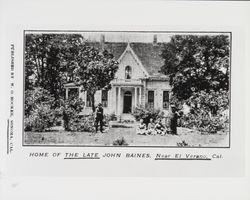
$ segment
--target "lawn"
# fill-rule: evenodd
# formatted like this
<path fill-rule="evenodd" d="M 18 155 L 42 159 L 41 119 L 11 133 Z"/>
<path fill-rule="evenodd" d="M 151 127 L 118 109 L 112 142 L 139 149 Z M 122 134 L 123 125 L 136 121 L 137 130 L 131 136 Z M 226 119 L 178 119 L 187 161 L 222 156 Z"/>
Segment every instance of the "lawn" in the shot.
<path fill-rule="evenodd" d="M 135 125 L 130 126 L 132 127 L 127 128 L 123 128 L 119 127 L 115 128 L 111 128 L 104 133 L 76 132 L 69 132 L 61 130 L 57 131 L 43 132 L 25 132 L 25 144 L 34 145 L 38 144 L 51 145 L 57 144 L 58 145 L 74 145 L 113 146 L 114 141 L 123 137 L 128 144 L 128 146 L 178 146 L 177 143 L 183 144 L 183 140 L 188 146 L 197 147 L 201 146 L 204 147 L 227 147 L 229 144 L 229 134 L 224 132 L 220 132 L 216 134 L 201 134 L 197 131 L 185 128 L 178 127 L 178 135 L 163 135 L 165 136 L 157 135 L 137 135 L 135 132 Z"/>

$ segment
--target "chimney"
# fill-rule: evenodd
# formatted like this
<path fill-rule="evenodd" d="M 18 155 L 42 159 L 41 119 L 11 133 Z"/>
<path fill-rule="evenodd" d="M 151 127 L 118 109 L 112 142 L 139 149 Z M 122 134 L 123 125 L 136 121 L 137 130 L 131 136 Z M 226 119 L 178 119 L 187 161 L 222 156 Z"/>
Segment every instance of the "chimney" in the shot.
<path fill-rule="evenodd" d="M 155 35 L 157 34 L 153 35 L 153 44 L 157 44 L 157 35 Z"/>
<path fill-rule="evenodd" d="M 101 43 L 105 43 L 105 36 L 106 35 L 102 34 L 100 36 L 100 41 Z"/>
<path fill-rule="evenodd" d="M 104 50 L 105 40 L 105 36 L 106 35 L 102 34 L 100 36 L 100 42 L 101 50 L 103 51 Z"/>

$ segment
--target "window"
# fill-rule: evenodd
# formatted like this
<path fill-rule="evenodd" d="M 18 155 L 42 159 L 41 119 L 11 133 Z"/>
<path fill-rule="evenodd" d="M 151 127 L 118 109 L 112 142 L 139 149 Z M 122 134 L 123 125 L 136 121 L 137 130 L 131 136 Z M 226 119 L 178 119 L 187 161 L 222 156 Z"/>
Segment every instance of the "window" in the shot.
<path fill-rule="evenodd" d="M 103 107 L 108 107 L 108 91 L 106 90 L 102 90 L 102 103 Z"/>
<path fill-rule="evenodd" d="M 163 107 L 164 109 L 168 109 L 169 107 L 169 91 L 163 91 Z"/>
<path fill-rule="evenodd" d="M 68 91 L 68 97 L 71 98 L 75 98 L 79 96 L 79 89 L 77 88 L 69 88 Z"/>
<path fill-rule="evenodd" d="M 91 94 L 90 96 L 89 92 L 85 92 L 87 93 L 86 96 L 87 96 L 86 105 L 88 107 L 92 107 Z"/>
<path fill-rule="evenodd" d="M 125 71 L 125 79 L 131 79 L 131 71 L 132 71 L 130 66 L 126 66 Z"/>
<path fill-rule="evenodd" d="M 154 91 L 148 91 L 148 105 L 150 108 L 154 108 Z"/>

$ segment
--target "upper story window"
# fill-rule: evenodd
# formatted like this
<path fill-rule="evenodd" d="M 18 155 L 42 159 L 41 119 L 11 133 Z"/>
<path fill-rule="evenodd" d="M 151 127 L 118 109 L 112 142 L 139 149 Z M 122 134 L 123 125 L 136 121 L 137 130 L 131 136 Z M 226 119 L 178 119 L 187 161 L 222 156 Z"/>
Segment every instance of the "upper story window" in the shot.
<path fill-rule="evenodd" d="M 125 79 L 131 79 L 131 75 L 132 71 L 130 66 L 126 66 L 125 71 Z"/>

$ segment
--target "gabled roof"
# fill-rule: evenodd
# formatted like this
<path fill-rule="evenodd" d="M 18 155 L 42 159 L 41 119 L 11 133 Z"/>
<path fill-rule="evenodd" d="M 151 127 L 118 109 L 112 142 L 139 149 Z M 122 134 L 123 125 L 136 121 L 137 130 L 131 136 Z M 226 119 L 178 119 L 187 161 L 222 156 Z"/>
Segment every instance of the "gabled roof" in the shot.
<path fill-rule="evenodd" d="M 115 59 L 118 60 L 122 54 L 125 50 L 127 46 L 127 43 L 115 42 L 106 42 L 103 44 L 102 44 L 99 42 L 87 42 L 86 44 L 90 46 L 94 47 L 99 50 L 104 49 L 108 50 L 111 54 L 113 54 Z"/>
<path fill-rule="evenodd" d="M 149 77 L 150 75 L 142 63 L 140 59 L 135 53 L 133 49 L 131 48 L 130 43 L 128 43 L 126 48 L 125 50 L 118 60 L 119 64 L 121 60 L 127 52 L 130 52 L 136 61 L 139 65 L 146 75 L 146 77 Z"/>
<path fill-rule="evenodd" d="M 143 65 L 146 69 L 148 73 L 152 76 L 163 75 L 163 74 L 159 72 L 161 68 L 164 64 L 164 60 L 161 58 L 160 53 L 161 55 L 162 44 L 144 43 L 130 43 L 131 47 L 134 51 L 135 53 L 141 61 Z"/>
<path fill-rule="evenodd" d="M 143 66 L 150 76 L 155 77 L 160 77 L 158 76 L 164 77 L 168 77 L 159 72 L 161 67 L 164 63 L 164 61 L 160 56 L 163 44 L 161 43 L 153 44 L 155 43 L 138 43 L 132 42 L 134 43 L 129 43 L 131 47 L 134 52 L 140 60 Z M 96 48 L 100 50 L 102 49 L 106 49 L 107 50 L 114 55 L 114 58 L 118 60 L 125 50 L 128 44 L 128 43 L 122 42 L 107 42 L 103 43 L 97 42 L 88 42 L 87 44 Z"/>

